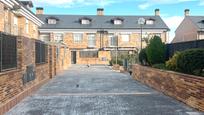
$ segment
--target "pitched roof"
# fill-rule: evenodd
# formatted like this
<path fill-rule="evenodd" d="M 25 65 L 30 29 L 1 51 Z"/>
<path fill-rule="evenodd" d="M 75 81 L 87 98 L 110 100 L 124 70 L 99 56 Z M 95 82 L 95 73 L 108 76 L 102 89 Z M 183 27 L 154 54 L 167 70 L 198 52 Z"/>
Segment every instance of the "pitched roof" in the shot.
<path fill-rule="evenodd" d="M 155 20 L 154 24 L 152 25 L 146 25 L 142 28 L 149 29 L 164 29 L 169 30 L 168 26 L 167 26 L 161 18 L 160 16 L 111 16 L 105 15 L 107 16 L 88 15 L 37 15 L 45 24 L 40 27 L 40 29 L 140 29 L 140 26 L 137 21 L 138 21 L 138 19 L 142 17 L 146 19 L 146 20 L 151 19 Z M 91 24 L 87 25 L 82 25 L 79 21 L 79 20 L 84 17 L 88 17 L 87 18 L 91 19 Z M 47 19 L 50 17 L 55 17 L 60 20 L 55 25 L 47 23 Z M 121 25 L 115 25 L 112 23 L 111 22 L 112 19 L 118 19 L 123 19 L 123 24 Z"/>
<path fill-rule="evenodd" d="M 186 17 L 189 18 L 198 28 L 199 29 L 204 29 L 204 16 L 190 16 Z"/>

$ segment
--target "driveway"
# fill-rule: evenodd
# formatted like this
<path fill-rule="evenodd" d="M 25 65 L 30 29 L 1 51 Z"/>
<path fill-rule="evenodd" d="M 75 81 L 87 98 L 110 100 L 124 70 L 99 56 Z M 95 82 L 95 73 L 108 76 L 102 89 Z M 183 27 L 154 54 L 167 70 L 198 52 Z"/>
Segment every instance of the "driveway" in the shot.
<path fill-rule="evenodd" d="M 64 73 L 53 79 L 39 89 L 36 93 L 31 96 L 26 98 L 7 113 L 7 115 L 204 115 L 204 113 L 199 112 L 171 98 L 160 93 L 155 90 L 148 87 L 132 79 L 128 74 L 124 74 L 113 71 L 108 67 L 102 66 L 93 66 L 89 68 L 85 66 L 75 66 L 64 72 Z"/>

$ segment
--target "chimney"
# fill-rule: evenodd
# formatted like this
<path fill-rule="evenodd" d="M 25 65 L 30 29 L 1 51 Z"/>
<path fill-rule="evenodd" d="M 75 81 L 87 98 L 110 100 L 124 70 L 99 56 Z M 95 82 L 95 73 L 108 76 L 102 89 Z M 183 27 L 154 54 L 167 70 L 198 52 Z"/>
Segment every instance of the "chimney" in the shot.
<path fill-rule="evenodd" d="M 104 14 L 104 9 L 102 8 L 98 8 L 97 11 L 97 15 L 99 16 L 103 16 Z"/>
<path fill-rule="evenodd" d="M 190 14 L 190 10 L 189 9 L 185 9 L 184 14 L 185 16 L 189 16 Z"/>
<path fill-rule="evenodd" d="M 160 9 L 155 9 L 155 16 L 160 16 Z"/>
<path fill-rule="evenodd" d="M 43 7 L 37 7 L 36 10 L 36 14 L 44 14 L 44 10 Z"/>

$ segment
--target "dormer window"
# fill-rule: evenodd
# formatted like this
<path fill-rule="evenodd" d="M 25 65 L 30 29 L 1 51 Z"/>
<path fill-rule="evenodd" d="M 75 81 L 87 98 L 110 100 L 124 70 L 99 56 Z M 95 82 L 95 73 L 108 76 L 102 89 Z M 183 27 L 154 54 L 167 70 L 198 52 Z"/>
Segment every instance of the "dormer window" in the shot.
<path fill-rule="evenodd" d="M 114 18 L 116 19 L 112 19 L 111 22 L 115 25 L 119 25 L 123 24 L 123 22 L 124 20 L 120 18 Z"/>
<path fill-rule="evenodd" d="M 84 25 L 88 25 L 92 23 L 90 22 L 93 21 L 89 18 L 85 17 L 80 19 L 80 23 Z"/>
<path fill-rule="evenodd" d="M 114 24 L 117 25 L 121 25 L 122 24 L 122 20 L 114 20 Z"/>
<path fill-rule="evenodd" d="M 48 24 L 56 24 L 57 23 L 56 19 L 48 19 Z"/>
<path fill-rule="evenodd" d="M 90 24 L 90 20 L 84 19 L 82 19 L 81 22 L 81 24 Z"/>
<path fill-rule="evenodd" d="M 50 24 L 58 24 L 56 23 L 60 20 L 58 18 L 52 17 L 48 17 L 47 19 L 47 23 Z"/>
<path fill-rule="evenodd" d="M 146 24 L 149 25 L 153 25 L 154 24 L 154 20 L 152 19 L 148 19 L 150 20 L 146 20 Z"/>

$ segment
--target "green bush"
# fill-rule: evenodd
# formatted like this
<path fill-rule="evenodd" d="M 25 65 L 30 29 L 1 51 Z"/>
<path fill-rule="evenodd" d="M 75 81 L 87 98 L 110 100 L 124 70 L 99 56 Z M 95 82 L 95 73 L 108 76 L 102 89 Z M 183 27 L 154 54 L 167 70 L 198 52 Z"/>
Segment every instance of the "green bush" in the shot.
<path fill-rule="evenodd" d="M 156 36 L 155 36 L 150 40 L 150 44 L 148 45 L 146 50 L 147 56 L 148 61 L 150 65 L 158 64 L 163 63 L 165 63 L 165 59 L 166 55 L 165 56 L 166 52 L 166 48 L 164 43 L 162 43 L 162 41 L 160 37 Z"/>
<path fill-rule="evenodd" d="M 148 61 L 147 60 L 146 48 L 144 49 L 142 49 L 139 54 L 139 60 L 142 65 L 147 65 Z"/>
<path fill-rule="evenodd" d="M 163 63 L 161 64 L 155 64 L 151 66 L 154 68 L 166 70 L 167 69 L 165 64 Z"/>
<path fill-rule="evenodd" d="M 177 68 L 177 63 L 178 57 L 182 54 L 180 52 L 176 52 L 172 58 L 166 62 L 166 65 L 167 69 L 175 71 L 179 70 Z"/>
<path fill-rule="evenodd" d="M 123 60 L 122 59 L 118 59 L 117 61 L 117 65 L 118 64 L 121 66 L 123 66 Z M 116 64 L 116 59 L 112 59 L 110 62 L 110 64 L 111 66 L 115 64 Z"/>
<path fill-rule="evenodd" d="M 203 73 L 204 65 L 204 49 L 189 49 L 191 50 L 187 50 L 182 52 L 181 53 L 178 57 L 177 63 L 177 67 L 179 71 L 184 73 L 191 74 L 200 75 L 200 77 Z"/>

